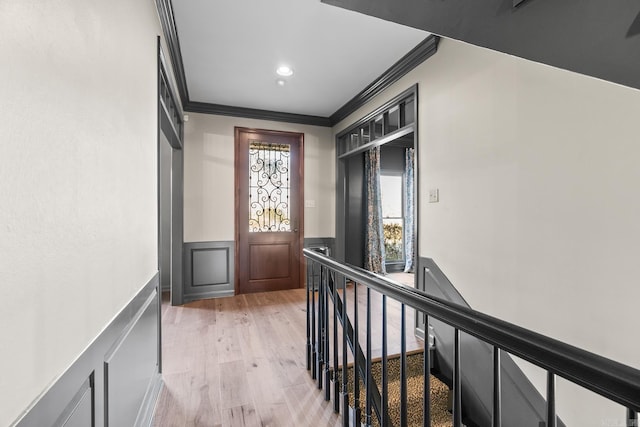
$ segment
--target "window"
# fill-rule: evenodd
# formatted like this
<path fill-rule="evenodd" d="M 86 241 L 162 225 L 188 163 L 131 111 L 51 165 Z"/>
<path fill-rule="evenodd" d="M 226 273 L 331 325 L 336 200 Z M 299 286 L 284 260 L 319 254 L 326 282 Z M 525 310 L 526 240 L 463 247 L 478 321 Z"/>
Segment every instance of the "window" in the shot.
<path fill-rule="evenodd" d="M 367 145 L 378 139 L 397 131 L 404 127 L 413 125 L 415 117 L 414 111 L 415 103 L 413 93 L 395 102 L 390 107 L 385 107 L 383 111 L 379 111 L 373 116 L 367 117 L 346 132 L 342 132 L 338 137 L 338 145 L 337 143 L 338 156 L 348 155 L 363 151 L 370 149 Z"/>
<path fill-rule="evenodd" d="M 404 225 L 403 210 L 403 176 L 399 174 L 381 174 L 380 179 L 381 191 L 384 240 L 386 256 L 385 262 L 403 262 L 404 258 L 403 229 Z"/>

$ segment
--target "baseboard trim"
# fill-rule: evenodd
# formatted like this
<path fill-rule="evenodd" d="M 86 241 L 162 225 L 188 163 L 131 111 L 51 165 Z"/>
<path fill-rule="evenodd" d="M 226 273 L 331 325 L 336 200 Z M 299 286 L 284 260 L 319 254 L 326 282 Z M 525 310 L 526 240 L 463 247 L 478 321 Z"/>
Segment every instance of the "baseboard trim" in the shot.
<path fill-rule="evenodd" d="M 192 293 L 184 296 L 183 303 L 187 303 L 205 299 L 219 298 L 232 296 L 236 295 L 234 290 L 227 290 L 225 291 L 215 291 L 199 293 Z"/>
<path fill-rule="evenodd" d="M 154 415 L 159 396 L 164 384 L 161 374 L 155 373 L 150 383 L 136 420 L 135 427 L 148 427 L 152 425 Z"/>
<path fill-rule="evenodd" d="M 115 317 L 68 369 L 63 373 L 39 396 L 33 402 L 18 419 L 11 424 L 12 427 L 70 427 L 81 426 L 106 427 L 105 412 L 108 405 L 108 396 L 105 392 L 105 385 L 108 380 L 105 376 L 104 364 L 110 354 L 125 334 L 139 324 L 157 337 L 159 316 L 159 310 L 151 305 L 158 301 L 159 276 L 157 272 L 149 281 Z M 161 385 L 158 370 L 157 350 L 153 366 L 147 366 L 152 378 L 142 398 L 138 415 L 139 425 L 149 425 L 152 415 L 148 407 L 154 407 Z M 145 324 L 140 323 L 140 319 L 145 319 Z M 146 311 L 146 316 L 140 315 Z"/>

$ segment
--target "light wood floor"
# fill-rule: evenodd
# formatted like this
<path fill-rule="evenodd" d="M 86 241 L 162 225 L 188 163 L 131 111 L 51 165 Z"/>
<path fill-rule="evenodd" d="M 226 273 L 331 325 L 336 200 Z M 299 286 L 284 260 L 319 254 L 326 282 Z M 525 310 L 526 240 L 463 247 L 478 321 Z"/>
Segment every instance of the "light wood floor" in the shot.
<path fill-rule="evenodd" d="M 165 384 L 158 402 L 153 425 L 157 427 L 204 426 L 339 426 L 341 420 L 333 411 L 331 402 L 326 402 L 306 369 L 306 301 L 304 289 L 245 295 L 200 301 L 172 308 L 165 302 L 162 313 L 163 377 Z M 399 307 L 389 304 L 389 355 L 394 351 L 391 343 L 399 341 Z M 413 337 L 413 313 L 407 311 L 408 350 L 422 348 L 422 342 Z M 380 320 L 378 304 L 373 304 L 372 318 Z M 358 288 L 361 307 L 366 293 Z M 361 337 L 364 332 L 364 317 L 360 318 Z M 361 316 L 365 313 L 364 308 L 358 308 Z"/>

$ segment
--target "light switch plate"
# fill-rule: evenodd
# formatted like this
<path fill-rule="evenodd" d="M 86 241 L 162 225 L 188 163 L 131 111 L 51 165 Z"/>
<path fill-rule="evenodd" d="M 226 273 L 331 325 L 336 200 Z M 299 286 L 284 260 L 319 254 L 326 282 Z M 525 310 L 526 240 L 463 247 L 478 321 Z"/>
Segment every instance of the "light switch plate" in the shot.
<path fill-rule="evenodd" d="M 305 200 L 305 208 L 314 208 L 316 207 L 316 203 L 315 200 Z"/>
<path fill-rule="evenodd" d="M 435 188 L 436 189 L 430 189 L 429 192 L 429 203 L 438 203 L 439 201 L 439 189 Z"/>

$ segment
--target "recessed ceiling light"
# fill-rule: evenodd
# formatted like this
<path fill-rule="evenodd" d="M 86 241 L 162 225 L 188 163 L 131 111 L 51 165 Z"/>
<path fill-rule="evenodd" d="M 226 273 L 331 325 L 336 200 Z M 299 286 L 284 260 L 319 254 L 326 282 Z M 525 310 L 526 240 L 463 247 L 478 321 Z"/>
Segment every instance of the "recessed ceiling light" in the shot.
<path fill-rule="evenodd" d="M 293 75 L 293 70 L 291 67 L 284 65 L 280 66 L 276 69 L 277 74 L 284 77 L 288 77 Z"/>
<path fill-rule="evenodd" d="M 284 86 L 286 83 L 287 82 L 283 79 L 277 79 L 276 82 L 278 86 Z"/>

